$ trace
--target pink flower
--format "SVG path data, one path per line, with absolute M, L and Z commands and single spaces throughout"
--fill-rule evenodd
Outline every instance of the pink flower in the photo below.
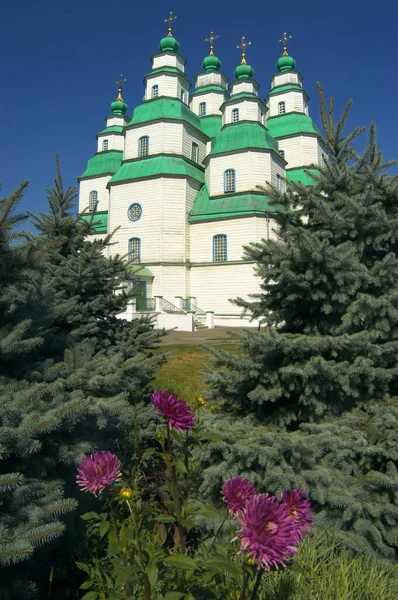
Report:
M 223 497 L 223 501 L 227 503 L 230 514 L 236 515 L 244 511 L 248 500 L 256 494 L 256 490 L 253 484 L 246 478 L 238 477 L 233 478 L 224 482 L 222 489 Z
M 77 482 L 82 491 L 87 491 L 96 494 L 102 492 L 104 488 L 114 481 L 118 481 L 121 479 L 120 464 L 118 457 L 110 452 L 100 451 L 85 457 L 78 468 Z
M 194 414 L 184 400 L 178 399 L 175 395 L 163 390 L 156 390 L 152 396 L 152 401 L 156 409 L 157 413 L 168 419 L 168 426 L 170 430 L 174 427 L 178 431 L 190 430 L 196 424 L 196 419 Z
M 289 516 L 293 517 L 294 523 L 295 523 L 299 539 L 302 539 L 307 532 L 309 528 L 313 527 L 314 521 L 313 514 L 311 510 L 311 502 L 307 497 L 306 493 L 297 486 L 291 494 L 286 489 L 281 495 L 282 504 L 287 508 Z
M 270 497 L 267 493 L 251 497 L 247 502 L 246 510 L 235 517 L 243 527 L 239 530 L 235 539 L 240 538 L 241 542 L 241 552 L 248 551 L 248 557 L 258 562 L 258 568 L 265 568 L 269 571 L 271 566 L 286 566 L 285 562 L 297 551 L 298 537 L 293 517 L 289 516 L 285 505 L 282 505 L 276 497 Z

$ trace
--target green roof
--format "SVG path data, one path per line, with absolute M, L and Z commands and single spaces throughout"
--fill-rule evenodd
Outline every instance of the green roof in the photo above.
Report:
M 197 87 L 191 94 L 191 96 L 193 96 L 204 93 L 216 92 L 226 94 L 228 94 L 228 91 L 220 85 L 212 84 L 213 85 L 208 85 Z
M 113 175 L 117 172 L 121 165 L 123 156 L 123 151 L 112 150 L 98 153 L 93 157 L 88 160 L 86 171 L 77 180 L 79 181 L 85 178 L 89 178 L 104 175 Z
M 212 147 L 209 156 L 226 153 L 236 150 L 254 148 L 272 150 L 278 152 L 278 143 L 259 122 L 242 121 L 235 123 L 225 125 L 212 141 Z
M 124 127 L 122 126 L 112 126 L 108 127 L 96 134 L 98 135 L 96 136 L 109 134 L 111 133 L 122 134 L 123 132 Z
M 268 199 L 263 194 L 247 193 L 224 196 L 210 199 L 208 189 L 205 183 L 200 190 L 194 204 L 189 220 L 190 223 L 215 219 L 219 219 L 252 215 L 264 215 L 265 211 L 269 208 Z
M 106 233 L 108 225 L 108 211 L 100 211 L 102 212 L 91 213 L 87 213 L 80 215 L 80 218 L 88 222 L 92 220 L 92 230 L 95 232 Z
M 292 90 L 301 91 L 305 93 L 306 93 L 304 89 L 298 84 L 294 84 L 290 83 L 291 84 L 287 84 L 276 86 L 271 90 L 267 96 L 267 97 L 273 95 L 284 92 Z
M 145 277 L 154 277 L 153 273 L 147 268 L 143 265 L 135 263 L 128 263 L 127 269 L 130 273 L 132 276 Z
M 111 184 L 132 180 L 160 176 L 172 176 L 189 177 L 203 183 L 204 179 L 204 171 L 196 165 L 187 160 L 182 157 L 166 155 L 159 155 L 151 157 L 147 157 L 126 162 L 122 165 L 118 171 L 108 183 Z
M 175 98 L 162 97 L 155 100 L 150 100 L 135 108 L 133 116 L 127 127 L 129 127 L 147 122 L 159 120 L 176 120 L 183 121 L 201 131 L 200 119 L 196 114 L 192 112 L 186 104 Z
M 304 167 L 300 167 L 298 168 L 294 168 L 286 171 L 286 177 L 287 181 L 298 182 L 304 185 L 315 185 L 316 181 L 315 182 L 309 174 L 310 173 L 315 175 L 319 175 L 319 171 L 317 169 L 309 167 L 308 168 Z
M 269 117 L 267 120 L 267 127 L 271 135 L 275 138 L 286 137 L 291 135 L 295 135 L 299 133 L 308 133 L 320 135 L 319 130 L 312 119 L 303 113 L 292 112 L 273 117 Z
M 200 117 L 201 127 L 204 133 L 210 138 L 214 138 L 218 134 L 222 127 L 222 115 L 218 116 L 214 115 L 212 116 L 208 116 Z

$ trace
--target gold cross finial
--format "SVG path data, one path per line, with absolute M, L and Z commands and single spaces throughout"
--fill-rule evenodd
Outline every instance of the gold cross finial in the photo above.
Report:
M 285 33 L 284 31 L 282 38 L 278 41 L 283 44 L 283 52 L 282 56 L 288 56 L 287 47 L 287 43 L 292 37 L 291 35 L 287 35 L 286 31 Z
M 116 83 L 118 86 L 118 96 L 116 100 L 117 101 L 122 101 L 123 103 L 122 94 L 122 87 L 124 82 L 126 82 L 126 79 L 123 79 L 123 74 L 120 74 L 120 78 L 118 82 L 117 80 Z
M 172 25 L 173 21 L 177 19 L 177 16 L 173 16 L 172 10 L 171 12 L 170 10 L 168 18 L 163 22 L 168 23 L 168 32 L 167 37 L 173 37 L 172 30 Z
M 246 61 L 246 48 L 251 45 L 251 42 L 247 42 L 245 37 L 243 36 L 242 35 L 241 42 L 238 46 L 237 44 L 237 49 L 240 49 L 242 58 L 241 60 L 241 64 L 247 64 Z
M 214 56 L 214 41 L 219 38 L 219 36 L 214 34 L 213 30 L 212 32 L 211 30 L 209 37 L 204 40 L 205 42 L 209 42 L 210 46 L 210 50 L 209 54 L 210 56 Z

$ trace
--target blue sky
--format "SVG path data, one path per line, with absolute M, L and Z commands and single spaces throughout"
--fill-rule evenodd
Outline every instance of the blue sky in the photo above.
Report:
M 52 2 L 46 0 L 36 3 L 21 0 L 17 5 L 6 1 L 1 10 L 2 32 L 0 40 L 1 61 L 0 130 L 0 178 L 4 196 L 25 178 L 31 183 L 20 209 L 36 213 L 47 209 L 45 189 L 53 183 L 55 154 L 59 152 L 64 183 L 76 186 L 76 178 L 84 171 L 87 160 L 96 152 L 95 134 L 104 127 L 104 118 L 117 94 L 116 80 L 121 72 L 127 79 L 123 94 L 131 115 L 134 106 L 142 102 L 143 91 L 142 78 L 150 69 L 150 56 L 157 51 L 159 39 L 167 33 L 167 27 L 163 21 L 170 9 L 178 16 L 173 32 L 181 44 L 180 52 L 187 60 L 187 74 L 191 82 L 209 48 L 203 41 L 212 29 L 221 37 L 216 43 L 216 53 L 223 63 L 223 70 L 230 78 L 239 60 L 239 51 L 235 48 L 243 34 L 252 42 L 247 57 L 261 86 L 261 95 L 265 96 L 269 89 L 269 80 L 281 51 L 278 41 L 284 30 L 293 36 L 288 48 L 304 78 L 304 85 L 311 98 L 310 113 L 319 122 L 316 82 L 321 81 L 326 95 L 334 95 L 337 114 L 351 97 L 354 103 L 348 124 L 352 127 L 376 121 L 379 144 L 387 160 L 398 158 L 398 120 L 395 114 L 398 83 L 396 76 L 396 28 L 398 8 L 391 0 L 382 4 L 337 0 L 333 3 L 285 1 L 274 4 L 253 0 L 247 3 L 203 0 L 189 3 L 175 0 L 166 4 L 157 0 L 140 3 L 128 2 L 110 3 L 99 0 Z

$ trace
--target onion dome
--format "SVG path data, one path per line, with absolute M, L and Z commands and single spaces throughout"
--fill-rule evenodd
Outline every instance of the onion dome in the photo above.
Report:
M 118 84 L 118 95 L 115 101 L 111 103 L 111 109 L 112 113 L 116 115 L 121 116 L 125 115 L 128 109 L 128 105 L 123 101 L 122 94 L 122 86 L 126 79 L 123 79 L 123 75 L 121 73 L 119 81 L 115 82 Z
M 205 57 L 202 63 L 202 67 L 204 71 L 208 72 L 209 71 L 215 71 L 213 70 L 219 71 L 221 67 L 221 62 L 217 57 L 213 55 L 208 55 L 210 56 Z
M 159 48 L 161 52 L 170 51 L 174 52 L 178 52 L 180 45 L 179 43 L 174 37 L 170 36 L 166 36 L 166 37 L 161 39 L 159 44 Z
M 279 72 L 284 72 L 295 69 L 296 63 L 292 57 L 288 55 L 287 48 L 287 42 L 293 37 L 284 32 L 282 38 L 278 41 L 283 44 L 283 53 L 276 63 L 276 67 Z
M 278 60 L 276 64 L 276 67 L 279 72 L 284 72 L 290 70 L 294 70 L 296 65 L 296 64 L 295 60 L 290 56 L 286 55 L 285 56 L 281 56 Z
M 241 64 L 239 65 L 238 65 L 234 72 L 234 75 L 236 79 L 249 79 L 253 78 L 254 72 L 254 71 L 250 65 L 246 64 Z

